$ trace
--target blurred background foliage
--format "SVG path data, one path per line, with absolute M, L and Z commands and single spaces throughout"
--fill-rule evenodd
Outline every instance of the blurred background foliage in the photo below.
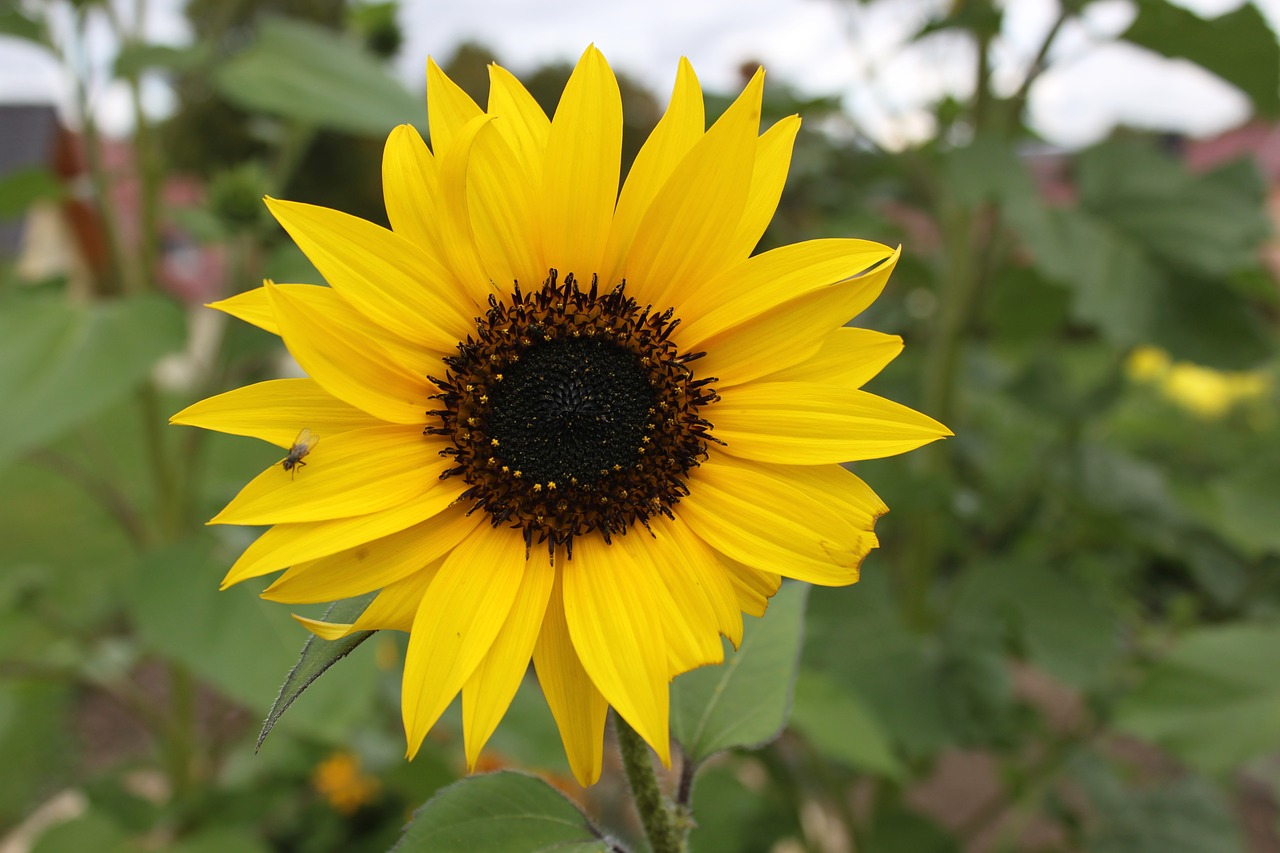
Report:
M 1003 23 L 998 6 L 975 0 L 927 23 L 916 38 L 959 34 L 975 45 L 974 97 L 936 103 L 937 134 L 909 150 L 883 150 L 865 136 L 835 98 L 803 98 L 774 76 L 766 86 L 766 120 L 803 115 L 787 190 L 764 247 L 824 236 L 860 236 L 906 247 L 888 292 L 857 324 L 904 335 L 907 350 L 870 388 L 947 422 L 957 437 L 908 456 L 857 465 L 892 508 L 857 586 L 811 591 L 789 728 L 763 750 L 721 753 L 695 782 L 695 851 L 1219 853 L 1280 850 L 1280 449 L 1277 427 L 1277 249 L 1267 204 L 1278 176 L 1260 171 L 1261 148 L 1122 131 L 1084 151 L 1060 151 L 1034 138 L 1023 108 L 1060 27 L 1089 4 L 1068 0 L 1024 82 L 1011 94 L 991 84 L 990 48 Z M 11 851 L 378 851 L 394 844 L 407 812 L 463 773 L 456 710 L 413 764 L 403 763 L 397 697 L 402 638 L 378 635 L 315 684 L 256 756 L 254 735 L 305 637 L 285 612 L 242 588 L 215 594 L 220 575 L 255 533 L 201 524 L 279 452 L 245 440 L 165 427 L 166 416 L 194 399 L 285 370 L 276 338 L 197 307 L 261 281 L 321 281 L 260 206 L 264 192 L 341 208 L 382 223 L 379 153 L 387 130 L 406 120 L 425 129 L 425 105 L 385 70 L 401 42 L 393 2 L 191 0 L 186 11 L 201 39 L 185 49 L 146 44 L 98 1 L 72 3 L 75 21 L 106 15 L 123 45 L 114 71 L 138 96 L 144 75 L 164 76 L 177 92 L 177 112 L 157 123 L 143 113 L 127 143 L 104 140 L 91 123 L 49 138 L 73 151 L 0 176 L 0 216 L 26 225 L 61 215 L 64 264 L 31 263 L 11 240 L 0 260 L 0 823 Z M 1255 114 L 1240 139 L 1280 117 L 1280 48 L 1252 5 L 1208 21 L 1160 0 L 1142 0 L 1124 40 L 1207 68 L 1250 96 Z M 494 740 L 487 762 L 542 773 L 620 836 L 636 835 L 615 760 L 589 792 L 572 784 L 545 704 L 527 684 Z M 628 162 L 660 115 L 665 97 L 622 75 Z M 54 42 L 36 4 L 0 12 L 0 29 L 68 56 L 74 45 Z M 483 104 L 490 51 L 466 43 L 444 65 Z M 571 67 L 557 64 L 521 76 L 549 112 Z M 711 117 L 732 93 L 709 93 Z

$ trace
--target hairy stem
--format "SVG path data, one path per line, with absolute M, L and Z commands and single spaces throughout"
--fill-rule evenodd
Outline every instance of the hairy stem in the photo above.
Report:
M 639 814 L 653 853 L 682 853 L 686 850 L 685 839 L 677 826 L 674 813 L 664 800 L 654 769 L 650 750 L 646 743 L 620 715 L 614 714 L 615 729 L 620 750 L 636 808 Z

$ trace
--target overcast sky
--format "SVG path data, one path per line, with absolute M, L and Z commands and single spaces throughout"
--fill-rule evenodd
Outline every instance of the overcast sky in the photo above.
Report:
M 587 43 L 596 42 L 614 66 L 644 80 L 666 96 L 680 55 L 689 56 L 706 88 L 726 90 L 736 85 L 738 64 L 747 59 L 762 60 L 771 74 L 813 94 L 839 94 L 863 131 L 894 148 L 930 135 L 932 128 L 928 105 L 945 93 L 966 97 L 972 87 L 973 57 L 963 40 L 942 34 L 904 49 L 904 43 L 922 20 L 947 0 L 881 0 L 863 5 L 837 0 L 655 0 L 603 3 L 598 0 L 467 0 L 401 0 L 401 20 L 406 40 L 395 69 L 408 86 L 421 91 L 426 55 L 446 58 L 459 41 L 470 38 L 490 45 L 516 73 L 552 59 L 575 60 Z M 1085 145 L 1105 135 L 1116 122 L 1207 135 L 1235 126 L 1248 115 L 1247 99 L 1231 86 L 1187 63 L 1169 60 L 1111 41 L 1134 18 L 1133 4 L 1124 0 L 1097 0 L 1081 21 L 1062 30 L 1051 58 L 1053 67 L 1033 89 L 1029 107 L 1032 124 L 1049 139 L 1067 146 Z M 1014 92 L 1058 7 L 1056 0 L 1007 0 L 1004 31 L 996 49 L 995 83 Z M 69 87 L 62 69 L 49 57 L 17 40 L 0 37 L 0 101 L 54 100 L 67 106 Z M 181 12 L 184 0 L 150 0 L 147 33 L 158 43 L 183 44 L 192 38 Z M 92 94 L 95 111 L 108 132 L 127 133 L 130 111 L 124 87 L 103 82 Z M 108 67 L 116 46 L 104 27 L 95 28 L 81 64 L 100 70 Z M 1180 4 L 1210 17 L 1238 7 L 1241 0 L 1177 0 Z M 155 80 L 148 89 L 148 108 L 161 113 L 172 104 L 167 88 Z M 1258 0 L 1273 29 L 1280 29 L 1280 0 Z M 125 12 L 134 3 L 111 0 Z

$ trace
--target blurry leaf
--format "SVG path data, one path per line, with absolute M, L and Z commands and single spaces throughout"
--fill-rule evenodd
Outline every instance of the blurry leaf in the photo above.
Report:
M 150 70 L 163 70 L 176 72 L 191 70 L 207 59 L 209 54 L 208 46 L 199 44 L 189 47 L 176 47 L 168 45 L 132 42 L 124 45 L 117 56 L 115 63 L 115 76 L 128 79 Z
M 1235 11 L 1207 20 L 1166 0 L 1139 0 L 1137 18 L 1122 38 L 1172 58 L 1185 58 L 1214 73 L 1243 90 L 1251 99 L 1258 114 L 1270 117 L 1280 116 L 1280 48 L 1264 17 L 1253 3 L 1244 3 Z
M 1223 281 L 1213 281 L 1187 276 L 1176 276 L 1171 279 L 1157 308 L 1149 342 L 1164 348 L 1174 358 L 1221 370 L 1241 370 L 1255 367 L 1275 352 L 1275 333 L 1256 308 Z
M 1161 288 L 1160 276 L 1138 249 L 1089 216 L 1074 210 L 1050 208 L 1034 200 L 1024 200 L 1010 207 L 1006 217 L 1010 226 L 1031 248 L 1033 267 L 1044 277 L 1067 287 L 1072 294 L 1072 314 L 1076 319 L 1097 326 L 1111 344 L 1123 347 L 1147 340 Z
M 137 847 L 130 842 L 125 831 L 107 816 L 91 810 L 86 814 L 68 822 L 55 825 L 41 834 L 31 849 L 31 853 L 82 853 L 87 850 L 96 853 L 136 853 Z
M 1090 754 L 1083 754 L 1072 762 L 1072 777 L 1085 791 L 1093 807 L 1084 848 L 1093 853 L 1244 853 L 1233 809 L 1221 790 L 1200 777 L 1189 775 L 1146 789 L 1131 789 L 1107 763 Z
M 723 664 L 695 669 L 676 678 L 671 687 L 671 732 L 691 761 L 700 762 L 725 748 L 757 746 L 776 737 L 786 723 L 802 637 L 807 584 L 785 584 L 770 602 L 766 615 L 758 620 L 748 620 L 738 652 L 727 647 Z
M 156 296 L 140 296 L 76 306 L 59 297 L 18 297 L 0 299 L 0 400 L 4 401 L 5 429 L 0 432 L 0 468 L 22 452 L 50 440 L 134 390 L 147 377 L 153 365 L 165 354 L 182 348 L 184 331 L 183 314 L 172 301 Z
M 1025 557 L 988 558 L 962 577 L 951 612 L 951 628 L 963 634 L 993 628 L 1006 635 L 1027 658 L 1049 674 L 1073 686 L 1088 687 L 1098 682 L 1105 666 L 1119 653 L 1119 626 L 1116 615 L 1100 592 L 1078 574 L 1044 565 L 1042 556 L 1030 553 Z
M 1247 166 L 1226 170 L 1219 175 L 1193 175 L 1180 163 L 1150 144 L 1131 141 L 1110 141 L 1085 151 L 1077 160 L 1077 183 L 1082 207 L 1132 240 L 1146 252 L 1176 269 L 1207 276 L 1226 276 L 1236 269 L 1253 264 L 1258 245 L 1270 234 L 1271 224 L 1265 209 L 1265 185 L 1254 167 Z M 1254 174 L 1251 183 L 1244 178 L 1249 170 Z
M 509 771 L 465 778 L 442 790 L 416 811 L 394 851 L 401 853 L 531 853 L 553 850 L 571 853 L 604 853 L 610 848 L 579 810 L 561 794 L 538 778 Z
M 698 853 L 713 853 L 717 851 L 733 851 L 737 853 L 766 853 L 788 849 L 783 839 L 803 837 L 798 815 L 792 804 L 776 785 L 744 784 L 745 774 L 733 763 L 723 765 L 714 763 L 697 773 L 691 806 L 696 817 L 696 824 L 689 836 L 689 849 Z
M 902 778 L 904 768 L 892 752 L 890 742 L 884 729 L 861 699 L 828 676 L 802 670 L 797 679 L 790 726 L 805 737 L 823 754 L 862 770 L 895 779 Z
M 1209 486 L 1218 512 L 1218 529 L 1233 544 L 1253 558 L 1266 553 L 1280 553 L 1280 525 L 1276 510 L 1280 505 L 1280 467 L 1272 460 L 1257 460 L 1256 464 L 1233 472 Z
M 76 756 L 65 747 L 72 735 L 74 690 L 69 683 L 25 681 L 7 677 L 0 684 L 0 764 L 5 770 L 0 776 L 0 825 L 11 827 L 16 825 L 46 798 L 74 780 Z
M 1280 668 L 1276 664 L 1276 651 L 1280 646 L 1280 625 L 1239 624 L 1199 629 L 1182 637 L 1167 657 L 1152 667 L 1134 691 L 1122 700 L 1117 711 L 1118 727 L 1158 744 L 1185 761 L 1209 773 L 1225 772 L 1246 759 L 1274 751 L 1280 744 Z
M 992 136 L 975 138 L 969 145 L 951 150 L 946 154 L 945 173 L 947 185 L 956 198 L 967 207 L 975 207 L 984 202 L 991 201 L 1007 203 L 1017 199 L 1036 198 L 1037 190 L 1025 163 L 1005 140 Z
M 877 807 L 869 833 L 859 846 L 859 850 L 868 853 L 958 853 L 961 849 L 958 842 L 938 824 L 920 814 L 897 807 Z
M 217 827 L 204 830 L 184 837 L 165 847 L 166 853 L 226 853 L 231 850 L 237 853 L 271 853 L 272 848 L 260 839 L 258 830 L 251 826 L 242 827 Z
M 8 8 L 0 9 L 0 35 L 10 36 L 44 44 L 43 33 L 43 28 L 36 20 L 26 15 L 13 5 L 7 4 Z
M 911 632 L 904 626 L 888 586 L 888 576 L 882 568 L 864 567 L 861 582 L 848 588 L 823 588 L 812 593 L 806 626 L 805 663 L 843 684 L 865 701 L 867 706 L 905 753 L 911 757 L 929 755 L 955 740 L 943 711 L 943 699 L 937 675 L 938 659 L 936 644 Z
M 180 663 L 224 693 L 264 716 L 280 686 L 280 675 L 297 661 L 297 644 L 304 630 L 278 605 L 261 600 L 244 584 L 226 591 L 218 592 L 218 580 L 229 562 L 225 554 L 214 555 L 209 537 L 200 537 L 146 555 L 129 602 L 140 639 L 157 654 Z M 375 695 L 376 668 L 368 664 L 344 667 L 310 687 L 309 695 L 292 710 L 289 729 L 329 738 L 341 737 L 349 726 L 367 712 Z
M 265 739 L 282 715 L 303 692 L 332 666 L 373 635 L 375 631 L 360 631 L 338 640 L 329 641 L 310 634 L 303 647 L 299 660 L 288 674 L 264 722 L 255 746 L 260 749 Z M 336 602 L 329 606 L 323 616 L 324 621 L 350 624 L 363 613 L 377 593 L 371 592 L 361 596 Z
M 55 199 L 62 196 L 64 189 L 62 185 L 54 175 L 44 168 L 28 168 L 8 174 L 0 179 L 0 219 L 19 217 L 34 202 L 46 199 Z
M 421 98 L 410 93 L 373 57 L 355 43 L 316 25 L 284 19 L 265 19 L 253 45 L 227 62 L 213 77 L 218 91 L 238 106 L 314 125 L 359 134 L 383 136 L 400 123 L 425 123 L 425 109 Z

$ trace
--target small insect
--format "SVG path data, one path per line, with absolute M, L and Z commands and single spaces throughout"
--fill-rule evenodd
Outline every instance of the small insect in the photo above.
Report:
M 287 456 L 282 463 L 283 470 L 291 472 L 291 477 L 296 475 L 296 469 L 308 465 L 303 460 L 312 450 L 319 441 L 319 437 L 306 427 L 300 430 L 289 449 Z

